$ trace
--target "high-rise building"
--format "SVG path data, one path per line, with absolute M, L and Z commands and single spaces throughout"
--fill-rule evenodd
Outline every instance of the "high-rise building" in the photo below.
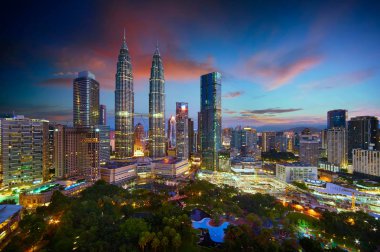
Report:
M 44 181 L 46 181 L 50 179 L 50 170 L 54 170 L 54 134 L 55 124 L 53 123 L 49 123 L 48 127 L 47 146 L 48 150 L 47 148 L 47 168 L 44 173 L 43 175 Z
M 162 61 L 159 50 L 157 45 L 155 52 L 153 56 L 151 71 L 151 75 L 149 81 L 150 85 L 149 94 L 149 154 L 151 158 L 160 158 L 165 156 L 165 87 L 164 70 Z
M 197 128 L 197 138 L 196 143 L 197 141 L 196 148 L 196 152 L 200 154 L 201 152 L 201 112 L 198 112 L 197 117 L 198 115 Z
M 306 135 L 301 135 L 300 140 L 300 147 L 299 152 L 300 162 L 314 166 L 317 166 L 320 155 L 320 141 L 317 135 L 308 134 Z
M 58 178 L 67 178 L 71 177 L 84 178 L 89 181 L 96 181 L 100 177 L 99 170 L 100 164 L 99 160 L 100 144 L 100 132 L 96 127 L 84 128 L 72 128 L 62 125 L 56 125 L 54 137 L 55 149 L 55 153 L 54 158 L 55 162 L 55 176 Z
M 276 151 L 281 152 L 287 152 L 288 148 L 288 141 L 287 134 L 284 132 L 276 132 L 275 139 L 275 147 Z
M 359 149 L 368 150 L 371 144 L 376 148 L 377 138 L 377 131 L 379 126 L 379 122 L 377 118 L 372 116 L 358 116 L 360 117 L 355 117 L 348 121 L 348 158 L 351 163 L 352 159 L 352 149 Z
M 171 149 L 176 147 L 176 117 L 172 115 L 168 121 L 168 147 Z
M 145 131 L 143 125 L 140 123 L 138 123 L 135 128 L 134 133 L 134 156 L 138 157 L 139 156 L 144 156 L 145 150 L 145 144 L 144 140 L 145 136 Z
M 325 129 L 323 130 L 322 130 L 320 134 L 321 146 L 321 157 L 322 157 L 326 158 L 327 156 L 327 131 L 329 130 Z
M 194 121 L 190 118 L 188 118 L 188 131 L 189 147 L 189 159 L 191 154 L 195 152 L 195 148 L 194 133 Z
M 189 139 L 188 133 L 189 135 L 188 126 L 188 103 L 184 102 L 176 102 L 176 143 L 177 157 L 183 159 L 188 159 L 189 157 Z
M 201 93 L 200 106 L 201 110 L 200 121 L 201 125 L 200 129 L 201 135 L 201 147 L 202 161 L 201 168 L 213 170 L 218 170 L 218 152 L 221 148 L 221 128 L 222 124 L 221 115 L 221 74 L 217 72 L 213 72 L 202 76 L 201 77 Z
M 328 111 L 327 116 L 327 127 L 328 129 L 337 128 L 346 128 L 347 114 L 347 110 L 339 109 L 335 110 Z
M 99 118 L 99 125 L 106 125 L 107 123 L 107 116 L 106 105 L 100 105 Z
M 43 179 L 43 174 L 47 172 L 48 154 L 48 136 L 49 132 L 48 121 L 36 119 L 30 119 L 23 116 L 16 116 L 12 118 L 0 118 L 0 188 L 9 188 L 25 184 L 26 185 L 31 185 L 37 183 L 41 183 Z
M 97 125 L 95 129 L 96 132 L 98 132 L 99 138 L 99 162 L 102 164 L 108 163 L 110 160 L 111 149 L 110 144 L 110 127 L 106 125 Z
M 235 149 L 239 152 L 240 152 L 242 144 L 242 130 L 240 125 L 238 126 L 236 126 L 233 130 L 232 128 L 231 135 L 231 140 L 230 145 L 231 149 Z
M 264 152 L 268 152 L 272 150 L 275 150 L 276 145 L 275 142 L 276 144 L 275 138 L 276 140 L 276 132 L 262 132 L 262 151 Z
M 332 164 L 336 165 L 342 168 L 346 168 L 347 166 L 348 157 L 347 148 L 348 148 L 347 141 L 347 132 L 345 128 L 333 128 L 328 130 L 327 135 L 327 152 L 328 162 Z
M 354 173 L 358 173 L 361 175 L 369 176 L 373 176 L 379 178 L 380 176 L 380 151 L 373 150 L 353 149 L 353 167 Z
M 116 75 L 115 104 L 115 149 L 117 158 L 121 159 L 133 156 L 133 152 L 134 116 L 134 98 L 133 77 L 131 60 L 125 37 L 125 31 L 124 34 L 121 48 L 119 52 Z
M 88 71 L 83 71 L 78 73 L 78 78 L 74 79 L 73 86 L 73 113 L 74 127 L 88 127 L 99 124 L 99 83 L 95 79 L 95 75 Z
M 222 146 L 227 149 L 231 148 L 232 135 L 233 129 L 234 128 L 224 128 L 222 131 Z

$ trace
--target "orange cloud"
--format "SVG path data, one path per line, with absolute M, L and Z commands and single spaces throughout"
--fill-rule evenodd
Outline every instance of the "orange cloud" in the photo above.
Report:
M 266 51 L 257 53 L 247 60 L 240 63 L 240 67 L 239 67 L 241 75 L 251 80 L 256 81 L 263 85 L 268 90 L 274 90 L 289 83 L 298 76 L 307 71 L 317 66 L 322 60 L 322 56 L 317 54 L 310 49 L 306 48 L 299 48 L 299 49 L 287 51 L 280 51 L 268 52 Z

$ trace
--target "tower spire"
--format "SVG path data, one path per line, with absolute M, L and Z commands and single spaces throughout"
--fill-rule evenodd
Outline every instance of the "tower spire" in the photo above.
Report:
M 127 49 L 128 51 L 128 48 L 126 42 L 125 28 L 124 27 L 123 33 L 122 48 L 123 49 Z
M 159 44 L 157 39 L 156 44 L 156 49 L 154 55 L 160 55 L 159 48 Z

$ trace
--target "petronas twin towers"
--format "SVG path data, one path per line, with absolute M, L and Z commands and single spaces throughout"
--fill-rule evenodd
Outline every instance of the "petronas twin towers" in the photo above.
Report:
M 132 67 L 131 60 L 125 38 L 125 31 L 122 43 L 118 58 L 116 75 L 115 104 L 115 142 L 116 158 L 121 159 L 132 157 L 134 152 L 133 150 L 134 142 L 133 134 L 134 130 L 134 95 Z M 161 57 L 157 46 L 156 50 L 153 56 L 150 79 L 149 102 L 149 155 L 153 158 L 165 157 L 165 83 L 163 66 Z

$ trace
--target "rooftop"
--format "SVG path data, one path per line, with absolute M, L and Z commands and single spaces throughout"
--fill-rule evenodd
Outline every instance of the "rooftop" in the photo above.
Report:
M 22 209 L 22 206 L 18 205 L 12 205 L 8 204 L 6 205 L 0 205 L 0 223 L 2 223 L 19 211 Z
M 282 163 L 277 165 L 281 165 L 287 167 L 315 167 L 316 169 L 316 166 L 312 166 L 312 165 L 300 162 L 296 162 L 292 163 Z

